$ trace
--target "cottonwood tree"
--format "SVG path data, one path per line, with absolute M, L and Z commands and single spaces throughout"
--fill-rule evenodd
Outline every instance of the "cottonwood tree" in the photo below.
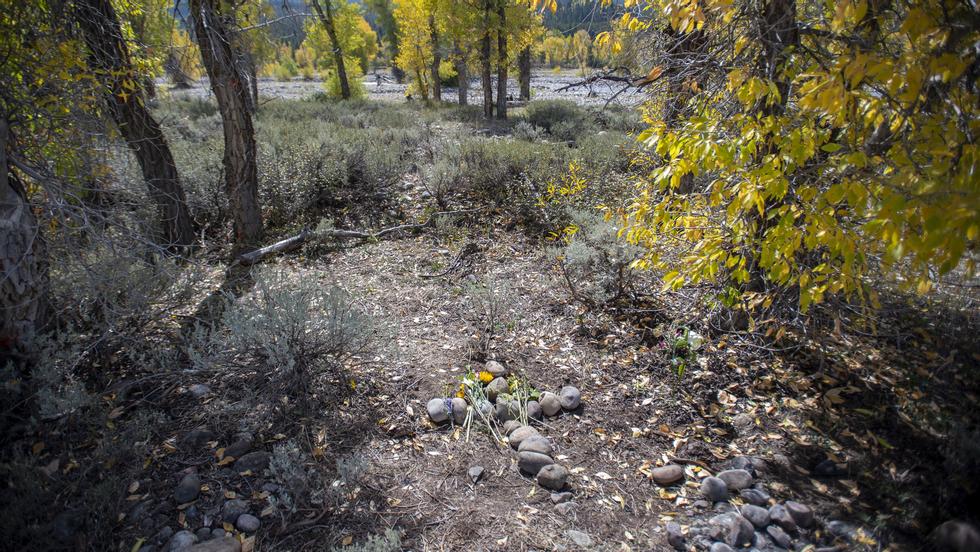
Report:
M 89 64 L 102 85 L 103 95 L 108 113 L 138 161 L 152 201 L 156 204 L 163 245 L 172 252 L 178 252 L 194 243 L 194 228 L 174 159 L 160 126 L 146 107 L 143 87 L 144 78 L 134 69 L 118 16 L 109 0 L 76 0 L 74 8 L 75 21 L 82 31 L 88 51 Z
M 255 132 L 249 107 L 249 91 L 239 63 L 240 56 L 235 47 L 234 30 L 236 25 L 233 7 L 225 0 L 190 0 L 195 37 L 221 114 L 224 137 L 223 163 L 226 192 L 233 218 L 234 236 L 234 248 L 236 252 L 259 244 L 264 233 L 258 197 Z
M 621 212 L 625 237 L 649 251 L 640 266 L 661 269 L 668 288 L 717 280 L 727 285 L 723 298 L 729 304 L 764 307 L 777 298 L 793 297 L 802 309 L 838 294 L 876 302 L 867 278 L 879 270 L 898 271 L 900 282 L 924 292 L 955 268 L 974 275 L 980 228 L 978 125 L 980 61 L 974 46 L 980 38 L 980 16 L 969 2 L 845 0 L 833 3 L 800 0 L 726 1 L 661 0 L 627 16 L 637 29 L 668 25 L 680 39 L 699 32 L 704 54 L 663 59 L 662 73 L 686 72 L 690 97 L 672 122 L 656 118 L 638 138 L 662 160 L 636 198 Z M 681 193 L 680 186 L 686 177 L 695 179 L 693 193 Z M 654 93 L 667 91 L 671 84 L 651 84 Z M 667 252 L 684 251 L 676 263 Z
M 333 0 L 312 0 L 311 2 L 322 24 L 328 35 L 332 48 L 336 73 L 339 83 L 341 97 L 348 100 L 351 96 L 351 91 L 344 57 L 344 53 L 342 45 L 338 37 L 334 19 L 334 8 L 332 4 Z

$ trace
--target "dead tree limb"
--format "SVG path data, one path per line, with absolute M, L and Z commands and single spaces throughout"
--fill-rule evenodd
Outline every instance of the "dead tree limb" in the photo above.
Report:
M 437 217 L 442 216 L 451 216 L 473 212 L 477 209 L 450 211 L 433 213 L 425 222 L 399 225 L 383 229 L 376 232 L 368 232 L 355 230 L 333 229 L 317 231 L 306 228 L 298 234 L 269 245 L 238 256 L 229 268 L 239 265 L 244 266 L 249 266 L 257 263 L 272 255 L 292 251 L 309 241 L 318 241 L 332 238 L 341 239 L 357 239 L 364 240 L 379 239 L 388 235 L 403 231 L 417 231 L 434 225 Z

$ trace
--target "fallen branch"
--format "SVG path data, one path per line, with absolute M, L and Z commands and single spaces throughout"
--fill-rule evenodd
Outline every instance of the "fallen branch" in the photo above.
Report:
M 235 260 L 229 268 L 239 265 L 248 266 L 258 263 L 269 256 L 294 250 L 309 241 L 321 240 L 330 238 L 367 240 L 374 239 L 379 239 L 387 235 L 402 231 L 412 230 L 416 231 L 434 225 L 436 218 L 440 216 L 449 216 L 477 211 L 474 209 L 469 210 L 451 211 L 433 213 L 424 223 L 405 224 L 386 228 L 376 232 L 368 232 L 353 230 L 333 229 L 321 231 L 315 231 L 307 228 L 298 234 L 269 245 L 241 255 Z

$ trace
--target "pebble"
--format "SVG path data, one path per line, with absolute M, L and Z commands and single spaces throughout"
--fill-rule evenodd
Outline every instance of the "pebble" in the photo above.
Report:
M 766 528 L 767 533 L 774 543 L 784 548 L 788 549 L 791 544 L 791 538 L 782 528 L 777 525 L 771 525 Z
M 825 477 L 842 477 L 848 475 L 848 472 L 846 464 L 839 464 L 829 459 L 825 459 L 817 464 L 814 468 L 813 473 L 818 476 Z
M 755 531 L 753 524 L 740 515 L 734 512 L 731 512 L 715 516 L 709 520 L 709 525 L 714 526 L 710 534 L 717 540 L 721 540 L 733 547 L 740 547 L 751 542 Z
M 467 413 L 467 404 L 465 400 L 459 397 L 455 397 L 450 400 L 452 419 L 456 425 L 462 425 L 465 421 Z
M 747 519 L 756 527 L 763 530 L 770 522 L 770 516 L 767 509 L 751 504 L 742 505 L 741 511 L 741 515 Z
M 542 407 L 538 401 L 531 400 L 527 402 L 526 411 L 527 409 L 527 415 L 529 419 L 537 420 L 541 420 L 543 417 L 543 411 Z
M 173 529 L 168 526 L 164 526 L 155 534 L 152 540 L 157 543 L 161 543 L 165 542 L 172 537 L 174 533 Z
M 706 509 L 710 507 L 711 503 L 705 500 L 698 500 L 694 502 L 693 501 L 692 506 L 699 509 Z
M 798 526 L 806 528 L 812 526 L 814 519 L 814 513 L 812 509 L 801 503 L 793 501 L 786 501 L 784 506 Z
M 519 419 L 519 404 L 515 401 L 506 401 L 498 400 L 495 407 L 495 415 L 497 419 L 503 422 Z
M 572 386 L 564 386 L 559 393 L 559 399 L 561 406 L 564 410 L 575 410 L 580 406 L 581 400 L 581 396 L 579 390 Z
M 241 552 L 241 544 L 237 539 L 228 537 L 216 538 L 203 543 L 192 546 L 187 552 Z
M 227 447 L 225 448 L 224 455 L 226 457 L 239 458 L 245 455 L 251 450 L 253 442 L 251 438 L 240 438 Z
M 210 394 L 211 390 L 209 386 L 205 384 L 192 384 L 188 389 L 191 394 L 196 398 L 202 398 Z
M 427 402 L 426 408 L 428 415 L 431 421 L 438 424 L 448 421 L 450 416 L 449 408 L 445 400 L 441 398 L 434 398 Z
M 959 520 L 949 520 L 937 527 L 932 534 L 932 539 L 939 550 L 949 550 L 959 552 L 973 551 L 980 550 L 980 530 L 974 525 L 968 522 Z
M 168 542 L 165 548 L 166 552 L 184 552 L 197 542 L 197 536 L 189 530 L 181 530 L 173 535 Z
M 175 499 L 178 504 L 182 504 L 191 502 L 197 499 L 200 494 L 201 480 L 197 474 L 186 474 L 180 481 L 176 487 L 173 494 Z
M 751 487 L 754 479 L 751 473 L 744 469 L 733 469 L 720 472 L 717 477 L 725 482 L 728 488 L 732 490 L 739 490 Z
M 222 521 L 229 523 L 235 523 L 240 515 L 248 512 L 248 505 L 243 499 L 232 499 L 225 502 L 222 508 Z
M 797 526 L 794 520 L 785 507 L 781 504 L 777 504 L 770 507 L 769 511 L 771 522 L 786 531 L 792 533 L 797 530 Z
M 485 471 L 483 467 L 478 465 L 470 468 L 467 473 L 469 478 L 474 484 L 478 482 L 482 477 Z
M 518 466 L 521 472 L 531 476 L 536 476 L 543 467 L 554 463 L 554 460 L 549 456 L 533 452 L 523 452 L 518 454 Z
M 537 475 L 537 483 L 541 486 L 550 490 L 559 491 L 566 486 L 568 474 L 568 470 L 562 466 L 557 464 L 550 464 L 541 468 Z
M 208 527 L 200 527 L 195 533 L 199 541 L 206 541 L 212 539 L 212 530 Z
M 571 501 L 566 502 L 560 503 L 555 506 L 555 511 L 560 514 L 566 516 L 571 516 L 578 507 L 578 503 Z
M 561 412 L 561 403 L 559 397 L 555 394 L 551 392 L 543 392 L 539 398 L 539 402 L 541 405 L 544 415 L 549 416 L 554 416 Z
M 651 476 L 655 483 L 662 486 L 669 486 L 684 479 L 684 469 L 682 466 L 674 464 L 669 464 L 661 467 L 655 468 L 651 471 Z
M 532 436 L 523 440 L 520 444 L 517 449 L 520 452 L 529 451 L 547 455 L 551 455 L 553 451 L 550 443 L 547 438 L 540 436 Z
M 271 453 L 264 451 L 254 451 L 246 454 L 240 457 L 234 464 L 235 471 L 239 473 L 250 471 L 255 474 L 259 473 L 267 467 L 271 458 Z
M 529 426 L 522 426 L 512 431 L 508 436 L 510 446 L 515 450 L 519 450 L 519 446 L 524 440 L 534 436 L 540 436 L 539 432 L 534 428 Z
M 686 546 L 686 541 L 680 525 L 675 522 L 669 522 L 666 526 L 667 543 L 677 550 L 685 550 Z
M 187 433 L 180 441 L 180 448 L 185 451 L 195 451 L 204 447 L 209 442 L 215 440 L 215 434 L 211 431 L 205 428 L 197 428 Z
M 724 480 L 710 476 L 702 480 L 700 489 L 702 494 L 709 500 L 713 502 L 723 501 L 728 499 L 728 487 Z
M 495 402 L 500 394 L 508 393 L 509 387 L 506 378 L 502 377 L 497 377 L 487 385 L 484 391 L 490 401 Z
M 857 527 L 843 521 L 833 520 L 826 523 L 826 529 L 835 536 L 849 541 L 853 540 L 857 532 Z
M 518 428 L 524 426 L 519 421 L 515 420 L 509 420 L 503 424 L 503 432 L 506 437 L 513 431 Z
M 733 548 L 726 544 L 721 542 L 716 542 L 711 545 L 709 552 L 734 552 Z
M 552 492 L 550 496 L 551 500 L 554 504 L 559 504 L 570 501 L 574 495 L 570 492 Z
M 494 376 L 498 378 L 500 377 L 507 376 L 509 372 L 503 364 L 495 360 L 491 360 L 486 362 L 484 368 L 488 372 L 489 372 Z
M 215 539 L 222 538 L 227 535 L 223 528 L 215 528 L 211 530 L 211 538 Z
M 757 489 L 744 489 L 740 491 L 739 495 L 745 502 L 757 506 L 766 507 L 771 497 L 764 491 Z
M 261 524 L 260 520 L 251 514 L 245 513 L 238 517 L 235 526 L 241 531 L 247 533 L 253 533 L 258 530 Z
M 566 535 L 577 545 L 581 547 L 586 548 L 591 547 L 592 543 L 591 537 L 586 533 L 579 531 L 570 529 L 566 531 Z
M 489 420 L 493 415 L 494 411 L 494 407 L 492 403 L 486 400 L 480 400 L 477 404 L 477 409 L 482 416 L 480 416 L 484 419 Z

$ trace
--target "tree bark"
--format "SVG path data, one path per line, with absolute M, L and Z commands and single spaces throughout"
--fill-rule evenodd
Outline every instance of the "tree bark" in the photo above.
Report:
M 531 67 L 531 53 L 530 46 L 526 46 L 520 53 L 518 59 L 519 74 L 520 94 L 519 98 L 523 101 L 530 101 Z
M 221 12 L 221 0 L 191 0 L 190 4 L 194 25 L 195 34 L 202 56 L 202 62 L 209 76 L 211 88 L 216 97 L 221 115 L 224 134 L 224 148 L 223 165 L 225 176 L 225 186 L 234 221 L 235 253 L 260 243 L 263 231 L 257 188 L 256 146 L 253 123 L 248 108 L 248 94 L 243 77 L 238 69 L 231 30 L 234 23 L 232 16 Z
M 186 203 L 186 199 L 172 154 L 160 126 L 143 103 L 142 79 L 135 75 L 126 43 L 122 35 L 120 22 L 109 0 L 78 0 L 75 15 L 89 51 L 89 62 L 97 72 L 104 86 L 104 95 L 109 114 L 138 161 L 151 198 L 157 207 L 161 241 L 168 251 L 175 253 L 192 245 L 194 241 L 193 223 Z
M 431 65 L 433 98 L 435 102 L 441 102 L 441 80 L 439 74 L 439 69 L 441 62 L 441 57 L 439 49 L 439 36 L 434 14 L 430 14 L 428 21 L 432 45 L 433 61 Z
M 507 118 L 507 84 L 508 72 L 506 22 L 506 0 L 498 0 L 497 5 L 498 22 L 497 39 L 498 50 L 497 69 L 497 110 L 496 117 L 503 120 Z
M 12 360 L 16 366 L 31 360 L 35 351 L 34 338 L 43 325 L 47 309 L 48 271 L 45 246 L 38 222 L 28 202 L 24 187 L 11 169 L 7 154 L 8 150 L 9 127 L 5 118 L 0 113 L 0 365 Z
M 312 3 L 319 16 L 320 19 L 325 28 L 332 46 L 335 63 L 341 90 L 341 95 L 343 99 L 349 99 L 351 96 L 350 88 L 343 56 L 344 56 L 342 48 L 338 40 L 334 22 L 331 2 L 333 0 L 324 0 L 324 6 L 321 5 L 319 0 L 313 0 Z
M 481 40 L 481 47 L 480 51 L 481 63 L 481 77 L 483 92 L 483 108 L 485 118 L 489 119 L 493 117 L 493 107 L 494 109 L 493 97 L 491 67 L 491 20 L 492 0 L 484 0 L 484 34 Z
M 456 59 L 456 65 L 458 85 L 458 101 L 459 105 L 468 105 L 468 97 L 469 79 L 466 60 L 466 56 L 456 41 L 454 48 Z

